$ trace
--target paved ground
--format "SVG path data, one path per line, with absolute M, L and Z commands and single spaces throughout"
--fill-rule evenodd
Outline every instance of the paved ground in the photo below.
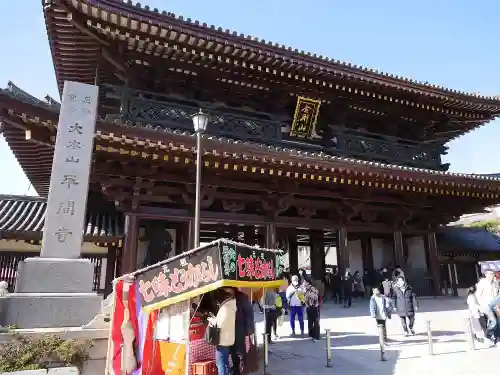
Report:
M 368 301 L 356 301 L 351 309 L 345 309 L 337 305 L 327 304 L 322 312 L 321 327 L 322 333 L 327 328 L 332 329 L 332 368 L 326 368 L 326 339 L 314 343 L 306 339 L 293 339 L 289 337 L 291 332 L 288 322 L 284 323 L 280 330 L 281 339 L 270 346 L 269 367 L 268 372 L 272 375 L 286 374 L 295 375 L 340 373 L 347 375 L 364 373 L 378 375 L 410 375 L 415 374 L 424 375 L 426 370 L 438 375 L 452 372 L 456 375 L 469 374 L 473 371 L 490 372 L 497 368 L 500 348 L 480 348 L 471 352 L 467 339 L 466 313 L 463 299 L 442 298 L 438 299 L 419 299 L 419 311 L 416 318 L 416 336 L 406 338 L 402 333 L 397 315 L 388 324 L 388 334 L 391 341 L 386 353 L 387 362 L 381 362 L 376 325 L 372 319 L 368 317 Z M 434 339 L 434 355 L 430 357 L 425 320 L 430 320 Z M 262 333 L 263 323 L 259 323 L 258 330 Z

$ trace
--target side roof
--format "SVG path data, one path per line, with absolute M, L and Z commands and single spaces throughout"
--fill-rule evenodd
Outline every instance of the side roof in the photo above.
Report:
M 443 248 L 443 250 L 454 251 L 486 252 L 500 252 L 500 237 L 482 228 L 444 227 L 437 235 L 437 239 L 439 242 L 439 246 Z
M 39 197 L 8 195 L 0 195 L 0 239 L 31 240 L 37 241 L 41 239 L 45 220 L 47 205 L 46 198 Z M 120 240 L 123 236 L 123 219 L 122 214 L 115 210 L 103 209 L 98 210 L 88 209 L 86 215 L 84 238 L 86 241 L 99 242 L 114 242 Z

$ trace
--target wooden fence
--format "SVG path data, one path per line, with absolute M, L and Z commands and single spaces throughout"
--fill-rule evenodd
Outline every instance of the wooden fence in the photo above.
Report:
M 9 287 L 9 291 L 13 292 L 15 288 L 17 270 L 20 261 L 30 257 L 38 257 L 40 253 L 28 252 L 0 252 L 0 281 L 7 281 Z M 88 259 L 94 264 L 93 291 L 99 293 L 104 293 L 105 284 L 104 279 L 104 275 L 107 269 L 103 265 L 104 260 L 106 259 L 106 255 L 87 254 L 83 254 L 82 258 Z

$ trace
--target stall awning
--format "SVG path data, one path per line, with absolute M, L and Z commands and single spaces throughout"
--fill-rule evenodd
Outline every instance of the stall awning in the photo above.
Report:
M 22 196 L 0 195 L 0 239 L 8 239 L 30 241 L 37 241 L 41 240 L 46 214 L 47 203 L 46 198 Z M 92 209 L 91 206 L 97 206 L 89 204 L 87 209 L 84 236 L 84 241 L 89 242 L 97 242 L 108 243 L 118 241 L 123 238 L 123 218 L 121 214 L 115 210 L 108 207 L 104 207 L 99 209 Z

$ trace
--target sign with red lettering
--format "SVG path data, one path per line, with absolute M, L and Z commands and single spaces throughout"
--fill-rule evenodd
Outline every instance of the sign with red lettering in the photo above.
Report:
M 220 255 L 219 244 L 215 244 L 184 257 L 173 258 L 171 261 L 145 271 L 137 275 L 137 280 L 142 300 L 142 306 L 145 307 L 167 299 L 213 283 L 222 279 L 223 276 L 220 270 Z
M 276 254 L 273 252 L 245 246 L 241 246 L 231 243 L 221 243 L 221 254 L 223 275 L 224 279 L 238 280 L 243 281 L 271 281 L 276 279 Z

